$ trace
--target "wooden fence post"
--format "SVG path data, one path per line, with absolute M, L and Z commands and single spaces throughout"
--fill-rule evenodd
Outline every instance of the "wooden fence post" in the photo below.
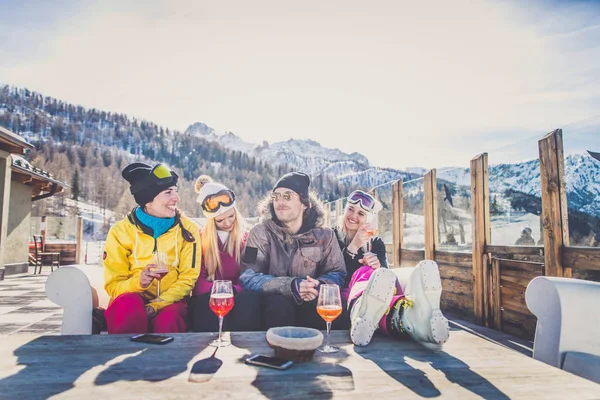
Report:
M 489 319 L 490 324 L 495 330 L 502 331 L 501 297 L 500 278 L 501 278 L 500 271 L 500 261 L 497 259 L 492 259 L 491 261 L 492 265 L 490 290 L 491 304 L 490 310 L 491 314 Z
M 486 314 L 485 310 L 487 302 L 483 299 L 486 297 L 484 280 L 487 276 L 487 261 L 484 266 L 484 260 L 485 246 L 490 243 L 491 236 L 489 210 L 488 167 L 488 157 L 487 153 L 483 153 L 472 159 L 470 163 L 471 183 L 472 227 L 472 244 L 473 276 L 474 316 L 479 324 L 483 324 Z
M 81 262 L 82 247 L 83 241 L 83 220 L 81 216 L 78 216 L 77 219 L 76 243 L 75 262 L 76 264 L 80 264 Z
M 325 206 L 325 225 L 328 227 L 334 228 L 333 227 L 331 223 L 331 205 L 330 203 L 326 203 Z
M 564 171 L 564 159 L 562 133 L 560 128 L 546 135 L 538 141 L 539 147 L 541 188 L 542 200 L 542 216 L 544 247 L 545 270 L 546 276 L 572 277 L 572 269 L 563 266 L 563 253 L 564 247 L 569 245 L 568 212 Z
M 432 169 L 424 176 L 424 212 L 425 234 L 425 259 L 434 260 L 434 255 L 435 251 L 439 246 L 438 215 L 437 204 L 436 170 Z
M 343 198 L 341 198 L 335 201 L 335 220 L 333 225 L 335 226 L 335 225 L 339 219 L 343 212 Z
M 401 261 L 401 255 L 403 240 L 403 198 L 402 179 L 401 179 L 393 183 L 392 188 L 392 197 L 393 239 L 393 257 L 392 262 L 394 267 L 400 267 Z

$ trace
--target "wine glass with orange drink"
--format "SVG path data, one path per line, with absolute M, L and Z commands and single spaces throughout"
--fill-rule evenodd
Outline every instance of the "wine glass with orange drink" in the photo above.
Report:
M 378 220 L 376 215 L 366 224 L 367 226 L 366 233 L 369 237 L 369 239 L 367 243 L 367 252 L 370 252 L 372 239 L 378 234 Z
M 234 295 L 231 281 L 227 280 L 214 280 L 211 290 L 211 294 L 209 302 L 209 306 L 211 309 L 217 316 L 219 320 L 219 326 L 218 339 L 215 340 L 209 343 L 210 346 L 217 347 L 224 347 L 230 345 L 231 343 L 222 339 L 222 328 L 224 316 L 230 312 L 234 305 Z
M 341 314 L 342 310 L 341 299 L 340 297 L 339 286 L 334 284 L 320 284 L 319 295 L 317 305 L 317 313 L 325 320 L 327 329 L 326 340 L 325 345 L 317 349 L 323 353 L 334 353 L 339 351 L 339 348 L 329 345 L 329 334 L 331 327 L 331 323 Z

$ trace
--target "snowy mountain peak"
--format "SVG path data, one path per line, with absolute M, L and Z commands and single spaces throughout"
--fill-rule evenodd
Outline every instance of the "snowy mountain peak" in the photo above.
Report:
M 188 134 L 201 137 L 206 136 L 211 136 L 216 135 L 214 129 L 201 122 L 196 122 L 188 127 L 185 133 Z
M 261 145 L 246 142 L 231 132 L 220 134 L 202 122 L 198 122 L 191 125 L 186 129 L 185 134 L 197 136 L 212 142 L 216 142 L 229 149 L 244 152 L 261 160 L 270 165 L 289 165 L 313 175 L 324 173 L 329 175 L 336 176 L 362 171 L 370 167 L 369 160 L 363 155 L 356 152 L 348 154 L 338 149 L 330 149 L 322 146 L 316 141 L 309 139 L 290 139 L 286 141 L 270 143 L 263 141 Z
M 229 149 L 246 153 L 251 153 L 258 145 L 245 142 L 243 140 L 233 133 L 228 131 L 222 134 L 217 133 L 214 129 L 201 122 L 196 122 L 188 127 L 184 133 L 190 135 L 199 137 L 211 142 L 216 142 Z

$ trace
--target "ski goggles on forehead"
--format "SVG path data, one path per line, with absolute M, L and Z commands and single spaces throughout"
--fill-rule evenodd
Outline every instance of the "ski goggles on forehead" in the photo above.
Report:
M 146 188 L 151 185 L 155 184 L 163 186 L 167 185 L 172 182 L 176 182 L 176 178 L 178 178 L 178 175 L 163 164 L 158 164 L 151 170 L 150 174 L 140 181 L 131 186 L 130 190 L 133 195 L 141 190 Z
M 359 190 L 353 192 L 348 196 L 347 201 L 352 204 L 356 204 L 360 203 L 360 207 L 367 211 L 372 212 L 375 207 L 375 201 L 374 197 L 367 193 Z
M 209 195 L 203 200 L 201 205 L 202 209 L 208 212 L 212 213 L 217 211 L 222 206 L 226 207 L 230 206 L 234 203 L 235 199 L 235 195 L 233 191 L 224 189 L 214 194 Z

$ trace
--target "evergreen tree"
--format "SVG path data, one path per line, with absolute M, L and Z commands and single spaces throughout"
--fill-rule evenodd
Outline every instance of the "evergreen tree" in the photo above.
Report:
M 71 182 L 71 195 L 72 199 L 76 201 L 79 199 L 80 193 L 80 181 L 79 170 L 76 168 L 74 173 L 73 174 Z

